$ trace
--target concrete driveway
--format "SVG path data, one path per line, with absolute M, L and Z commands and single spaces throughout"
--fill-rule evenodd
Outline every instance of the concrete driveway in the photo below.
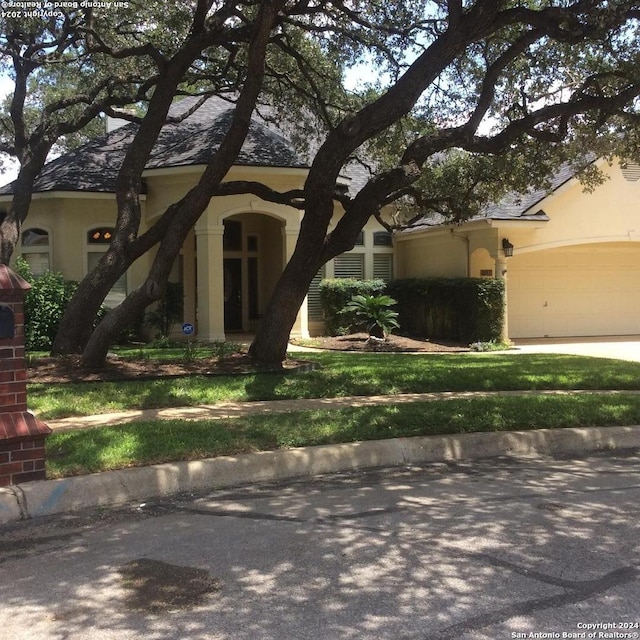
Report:
M 554 353 L 609 358 L 640 362 L 640 336 L 624 336 L 620 337 L 568 338 L 560 338 L 536 340 L 514 340 L 514 345 L 521 353 Z
M 250 486 L 115 510 L 103 510 L 0 527 L 0 637 L 15 640 L 429 640 L 504 640 L 516 638 L 638 637 L 640 618 L 640 535 L 638 517 L 640 498 L 640 458 L 637 450 L 572 459 L 534 458 L 498 458 L 466 463 L 430 465 L 326 476 L 304 481 Z M 630 635 L 596 635 L 604 629 Z

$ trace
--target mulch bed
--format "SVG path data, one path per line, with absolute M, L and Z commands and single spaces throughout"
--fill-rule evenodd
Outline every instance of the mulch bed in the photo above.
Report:
M 304 354 L 300 353 L 299 357 L 288 359 L 283 363 L 283 369 L 259 367 L 252 362 L 246 353 L 234 353 L 221 361 L 215 357 L 199 359 L 184 363 L 177 361 L 164 361 L 152 359 L 121 358 L 110 355 L 107 359 L 105 367 L 98 371 L 88 371 L 81 368 L 79 356 L 72 356 L 40 358 L 30 363 L 27 370 L 27 380 L 32 383 L 53 383 L 132 380 L 137 379 L 152 379 L 193 375 L 237 375 L 273 371 L 292 373 L 310 370 L 313 366 L 304 360 Z M 453 343 L 429 341 L 394 335 L 382 342 L 368 340 L 367 334 L 354 334 L 348 336 L 313 338 L 313 345 L 322 349 L 346 351 L 393 352 L 451 352 L 468 351 L 468 347 Z
M 438 341 L 391 334 L 385 341 L 371 340 L 367 333 L 357 333 L 344 336 L 328 337 L 316 337 L 301 343 L 324 349 L 346 351 L 389 352 L 458 352 L 469 351 L 469 346 L 447 341 Z

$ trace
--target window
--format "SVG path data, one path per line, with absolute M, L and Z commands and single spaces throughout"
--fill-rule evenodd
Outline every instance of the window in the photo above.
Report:
M 99 244 L 106 245 L 110 244 L 113 234 L 113 228 L 98 228 L 90 230 L 87 234 L 87 244 Z
M 640 178 L 640 164 L 636 163 L 629 162 L 625 162 L 622 166 L 622 173 L 625 179 L 632 182 L 638 181 Z
M 354 246 L 364 246 L 364 231 L 360 231 L 356 240 L 354 244 Z
M 34 276 L 40 276 L 50 269 L 50 257 L 49 234 L 46 230 L 39 228 L 31 228 L 23 232 L 21 236 L 21 252 L 22 256 L 29 265 L 31 272 Z
M 323 317 L 322 308 L 320 300 L 320 290 L 319 285 L 322 279 L 324 279 L 326 271 L 325 265 L 324 264 L 314 277 L 310 285 L 308 293 L 308 318 L 312 321 L 322 321 Z
M 393 256 L 389 253 L 381 253 L 379 254 L 374 254 L 373 259 L 373 278 L 382 280 L 388 283 L 393 277 Z
M 345 278 L 364 279 L 364 254 L 356 253 L 346 253 L 336 257 L 334 260 L 334 278 Z
M 373 235 L 373 242 L 374 246 L 381 246 L 392 247 L 392 235 L 388 232 L 375 232 Z
M 243 248 L 242 243 L 242 222 L 231 220 L 224 220 L 223 223 L 224 227 L 223 244 L 223 249 L 226 251 L 242 251 Z
M 91 271 L 97 264 L 103 255 L 107 250 L 113 236 L 113 228 L 109 227 L 93 228 L 87 232 L 87 272 Z M 126 272 L 116 282 L 104 300 L 104 306 L 111 308 L 116 307 L 124 300 L 127 294 Z

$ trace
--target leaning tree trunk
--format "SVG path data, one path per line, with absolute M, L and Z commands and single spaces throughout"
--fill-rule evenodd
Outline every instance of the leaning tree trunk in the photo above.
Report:
M 170 228 L 166 238 L 161 242 L 148 275 L 146 281 L 125 298 L 123 302 L 108 313 L 92 332 L 82 353 L 82 362 L 85 367 L 95 369 L 103 366 L 109 349 L 123 329 L 129 325 L 152 303 L 160 299 L 164 293 L 173 266 L 191 226 L 185 216 L 178 215 L 176 220 Z M 198 204 L 190 200 L 192 210 L 203 211 L 208 201 L 197 188 L 192 191 L 201 196 Z
M 81 359 L 83 366 L 91 370 L 99 369 L 104 365 L 108 351 L 118 334 L 127 326 L 132 323 L 147 306 L 160 298 L 164 290 L 160 284 L 148 279 L 145 284 L 139 287 L 126 297 L 124 301 L 109 313 L 98 325 L 91 335 L 83 352 Z
M 258 330 L 249 350 L 250 357 L 257 363 L 272 367 L 281 366 L 285 358 L 290 334 L 300 308 L 309 289 L 311 283 L 320 266 L 317 262 L 309 257 L 310 253 L 304 250 L 304 242 L 299 241 L 294 253 L 277 284 Z
M 0 224 L 0 263 L 8 265 L 14 250 L 19 241 L 20 233 L 20 222 L 13 214 L 13 210 L 10 210 L 6 215 Z
M 80 283 L 64 312 L 60 325 L 52 347 L 52 354 L 82 353 L 92 333 L 97 315 L 104 300 L 111 289 L 117 281 L 126 271 L 128 264 L 122 251 L 115 251 L 111 247 L 93 270 Z

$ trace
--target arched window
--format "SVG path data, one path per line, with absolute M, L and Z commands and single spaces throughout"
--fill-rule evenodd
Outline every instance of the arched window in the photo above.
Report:
M 96 228 L 88 231 L 87 236 L 87 244 L 99 244 L 106 245 L 110 244 L 113 234 L 113 228 L 105 227 L 101 228 Z
M 31 272 L 34 276 L 40 276 L 50 269 L 50 237 L 47 230 L 40 228 L 31 228 L 22 232 L 21 237 L 21 255 L 29 265 Z
M 113 236 L 113 227 L 98 227 L 89 230 L 87 233 L 86 243 L 87 247 L 87 271 L 91 271 L 99 261 L 102 256 L 107 250 Z M 120 277 L 104 300 L 104 305 L 110 308 L 114 308 L 124 300 L 127 294 L 127 278 L 125 273 Z

